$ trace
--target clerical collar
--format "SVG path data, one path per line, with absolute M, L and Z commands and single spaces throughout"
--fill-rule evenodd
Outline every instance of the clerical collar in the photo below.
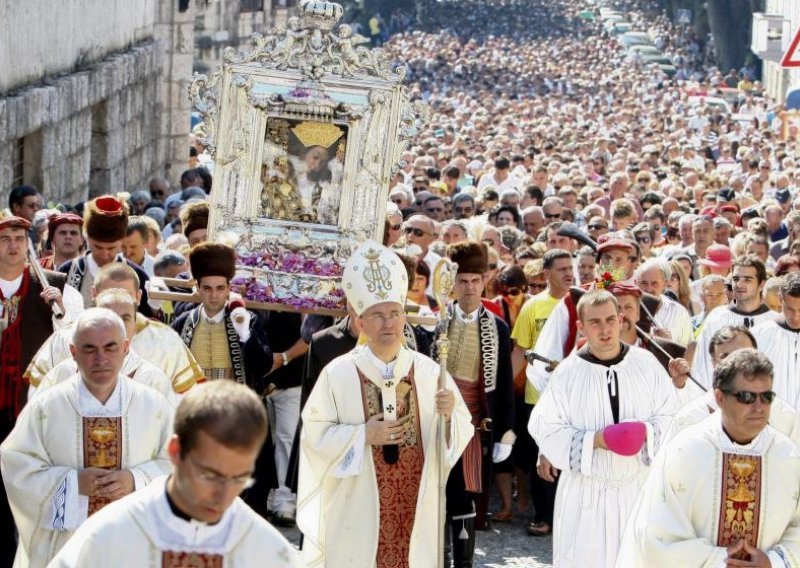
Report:
M 80 414 L 83 416 L 100 417 L 115 417 L 121 415 L 123 406 L 122 396 L 124 381 L 128 379 L 123 376 L 118 378 L 116 386 L 107 401 L 103 403 L 96 398 L 89 390 L 80 376 L 78 379 L 78 401 Z
M 610 360 L 600 360 L 591 353 L 588 347 L 588 344 L 578 351 L 578 356 L 590 363 L 610 367 L 618 364 L 625 358 L 631 347 L 624 343 L 620 342 L 620 353 L 614 358 Z
M 181 510 L 171 497 L 167 489 L 167 486 L 172 476 L 167 479 L 164 490 L 167 502 L 171 511 L 173 515 L 187 522 L 191 522 L 193 519 L 190 515 Z
M 215 316 L 211 317 L 208 316 L 204 306 L 200 306 L 201 315 L 207 323 L 216 324 L 220 323 L 223 319 L 225 315 L 225 310 L 223 309 L 218 312 Z
M 2 291 L 2 297 L 6 299 L 10 298 L 17 293 L 21 286 L 24 273 L 23 271 L 18 277 L 13 280 L 8 280 L 0 279 L 0 291 Z
M 464 312 L 457 303 L 455 306 L 455 312 L 458 319 L 463 323 L 471 323 L 477 320 L 480 306 L 473 311 L 469 313 Z
M 392 377 L 394 373 L 394 369 L 398 359 L 397 354 L 392 361 L 385 363 L 372 352 L 368 345 L 366 351 L 371 363 L 377 368 L 383 378 Z
M 744 316 L 752 316 L 750 317 L 761 315 L 770 311 L 769 307 L 763 302 L 756 310 L 750 312 L 746 312 L 738 308 L 736 304 L 729 304 L 728 308 L 731 312 L 737 315 Z
M 785 317 L 781 316 L 776 322 L 781 328 L 788 331 L 793 333 L 800 334 L 800 329 L 794 329 L 789 326 L 785 321 Z

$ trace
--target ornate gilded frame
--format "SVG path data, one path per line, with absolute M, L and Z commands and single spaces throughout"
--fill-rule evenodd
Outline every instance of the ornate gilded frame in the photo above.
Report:
M 195 74 L 189 90 L 193 105 L 203 116 L 207 134 L 201 141 L 214 158 L 214 189 L 211 196 L 209 239 L 231 243 L 239 256 L 236 282 L 246 288 L 247 299 L 268 304 L 288 304 L 304 310 L 344 308 L 344 298 L 340 286 L 342 268 L 353 250 L 366 239 L 382 240 L 389 179 L 407 142 L 416 134 L 416 123 L 424 109 L 410 102 L 404 85 L 405 66 L 391 64 L 380 50 L 364 47 L 365 38 L 353 34 L 349 24 L 336 25 L 343 12 L 338 3 L 316 0 L 301 1 L 298 16 L 289 19 L 286 26 L 252 38 L 253 49 L 244 53 L 226 49 L 222 68 L 210 77 Z M 305 140 L 330 139 L 330 132 L 343 131 L 336 156 L 341 162 L 335 182 L 325 185 L 331 196 L 339 185 L 338 214 L 327 213 L 328 221 L 286 218 L 288 207 L 275 188 L 279 187 L 292 199 L 313 182 L 301 180 L 297 171 L 275 149 L 276 132 L 307 133 Z M 312 217 L 324 207 L 310 200 L 305 217 Z M 276 163 L 284 168 L 275 175 Z M 327 153 L 329 165 L 335 160 Z

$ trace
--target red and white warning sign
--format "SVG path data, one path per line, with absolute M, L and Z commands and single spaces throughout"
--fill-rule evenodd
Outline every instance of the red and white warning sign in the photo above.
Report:
M 798 53 L 798 49 L 800 46 L 800 29 L 798 29 L 794 36 L 788 49 L 784 54 L 781 63 L 781 67 L 787 68 L 800 67 L 800 53 Z

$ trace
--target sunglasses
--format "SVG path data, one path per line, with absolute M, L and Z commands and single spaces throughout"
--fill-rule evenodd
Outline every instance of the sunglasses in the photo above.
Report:
M 757 393 L 750 391 L 736 391 L 738 392 L 721 391 L 727 395 L 733 396 L 739 403 L 747 405 L 754 404 L 759 397 L 764 404 L 771 404 L 777 395 L 774 391 L 766 391 Z
M 591 224 L 587 227 L 591 230 L 595 230 L 608 229 L 608 226 L 604 225 L 596 224 Z
M 404 230 L 405 234 L 413 234 L 417 237 L 422 237 L 426 235 L 428 235 L 428 233 L 427 233 L 421 229 L 412 227 L 406 227 Z
M 474 211 L 474 208 L 470 207 L 462 208 L 458 207 L 454 207 L 454 211 L 458 213 L 470 213 Z
M 531 290 L 542 290 L 546 288 L 546 283 L 529 282 L 527 287 Z
M 430 207 L 425 209 L 428 212 L 435 213 L 439 213 L 444 211 L 444 208 L 438 207 Z
M 392 225 L 391 224 L 390 229 L 394 231 L 399 231 L 402 227 L 402 225 L 401 224 L 397 224 L 396 225 Z
M 508 289 L 507 288 L 506 293 L 507 295 L 515 297 L 520 295 L 521 293 L 522 295 L 522 291 L 520 288 L 516 287 L 512 287 Z
M 489 263 L 488 265 L 488 269 L 491 270 L 496 270 L 498 267 L 499 266 L 495 263 Z
M 544 214 L 545 218 L 550 219 L 559 219 L 561 218 L 561 214 Z

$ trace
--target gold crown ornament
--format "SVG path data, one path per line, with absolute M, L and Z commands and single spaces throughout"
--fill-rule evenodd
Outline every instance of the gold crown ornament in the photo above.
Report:
M 324 0 L 301 0 L 298 7 L 300 15 L 304 28 L 312 28 L 316 27 L 324 31 L 330 31 L 343 15 L 343 9 L 341 5 L 337 3 Z
M 318 122 L 310 122 L 306 121 L 299 124 L 292 129 L 293 132 L 300 142 L 307 148 L 314 146 L 320 146 L 325 148 L 329 148 L 342 137 L 343 133 L 342 129 L 333 124 Z

